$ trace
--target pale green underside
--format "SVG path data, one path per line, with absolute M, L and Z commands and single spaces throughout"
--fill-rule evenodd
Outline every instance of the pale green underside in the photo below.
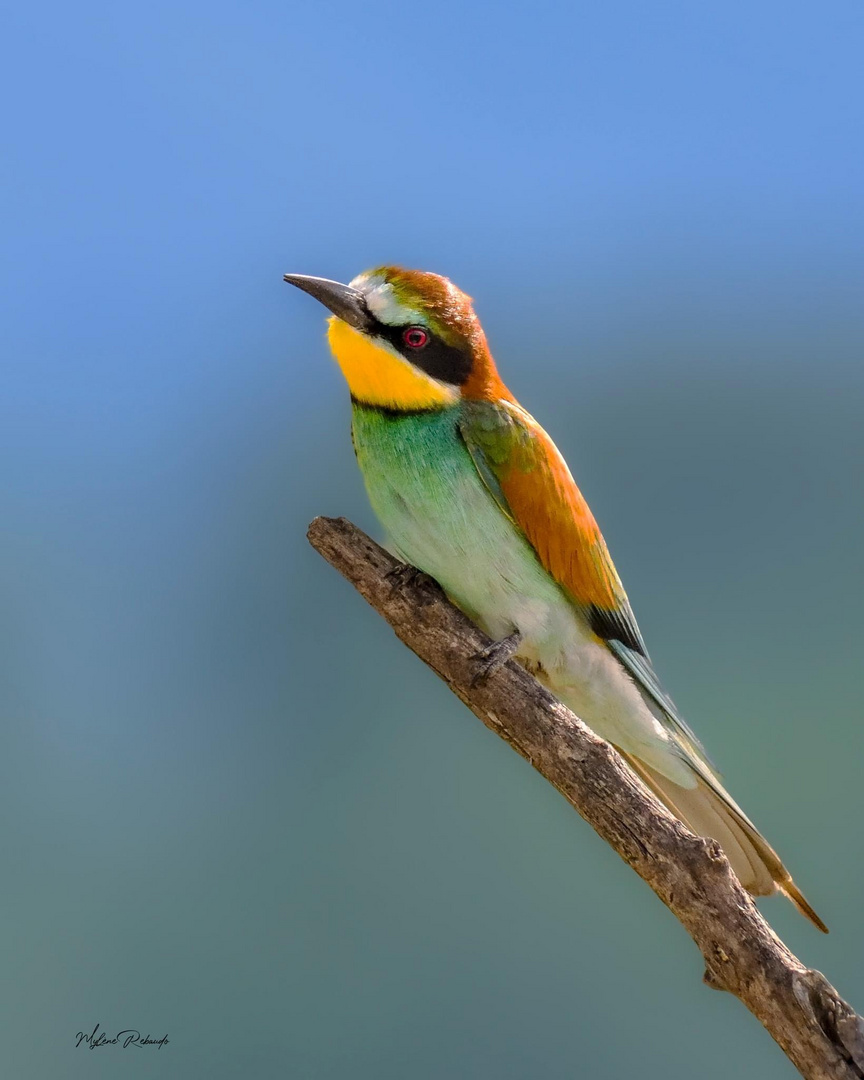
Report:
M 593 636 L 581 613 L 542 566 L 529 542 L 503 513 L 484 484 L 458 432 L 459 406 L 436 413 L 395 415 L 355 406 L 352 437 L 373 509 L 386 530 L 394 548 L 407 561 L 435 577 L 455 603 L 496 640 L 518 629 L 525 639 L 520 655 L 544 667 L 543 679 L 557 695 L 600 734 L 688 788 L 695 780 L 679 749 L 612 653 Z

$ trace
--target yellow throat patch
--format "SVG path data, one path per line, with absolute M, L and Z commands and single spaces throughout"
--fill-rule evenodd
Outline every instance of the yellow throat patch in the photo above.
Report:
M 459 397 L 459 391 L 427 375 L 402 358 L 373 341 L 338 318 L 334 316 L 329 319 L 328 339 L 331 350 L 343 373 L 353 397 L 360 402 L 370 405 L 405 411 L 440 407 L 456 403 Z

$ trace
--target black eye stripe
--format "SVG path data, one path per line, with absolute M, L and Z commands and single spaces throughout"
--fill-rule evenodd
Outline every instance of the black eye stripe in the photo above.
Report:
M 416 367 L 436 379 L 457 386 L 463 385 L 471 374 L 473 363 L 470 351 L 447 344 L 426 328 L 429 337 L 427 343 L 421 348 L 412 348 L 405 343 L 404 338 L 405 331 L 410 329 L 412 324 L 395 327 L 379 323 L 374 332 L 393 346 L 396 350 Z

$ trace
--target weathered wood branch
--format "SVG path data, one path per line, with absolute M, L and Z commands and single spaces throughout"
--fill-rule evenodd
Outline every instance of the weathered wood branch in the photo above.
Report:
M 775 935 L 733 873 L 717 842 L 695 836 L 671 815 L 639 781 L 611 746 L 591 731 L 514 661 L 477 686 L 471 684 L 477 672 L 476 656 L 490 641 L 446 599 L 438 586 L 423 575 L 413 574 L 348 520 L 317 518 L 308 529 L 309 541 L 389 623 L 399 638 L 442 678 L 479 719 L 533 765 L 648 884 L 684 926 L 705 958 L 707 984 L 735 994 L 764 1026 L 807 1080 L 862 1080 L 864 1076 L 864 1022 L 819 972 L 805 967 Z

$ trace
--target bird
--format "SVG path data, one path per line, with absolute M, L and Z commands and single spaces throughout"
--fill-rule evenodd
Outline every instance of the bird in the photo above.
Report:
M 724 787 L 702 745 L 658 679 L 626 593 L 596 521 L 559 450 L 541 425 L 521 406 L 500 377 L 471 298 L 443 275 L 384 265 L 364 272 L 346 284 L 315 276 L 285 273 L 284 280 L 318 300 L 329 312 L 327 342 L 350 390 L 352 442 L 370 502 L 395 552 L 405 563 L 437 581 L 449 599 L 489 636 L 493 643 L 478 656 L 478 677 L 486 678 L 511 658 L 521 663 L 596 733 L 613 745 L 640 779 L 672 813 L 698 835 L 718 841 L 743 887 L 756 897 L 781 892 L 821 931 L 828 932 L 776 853 Z

